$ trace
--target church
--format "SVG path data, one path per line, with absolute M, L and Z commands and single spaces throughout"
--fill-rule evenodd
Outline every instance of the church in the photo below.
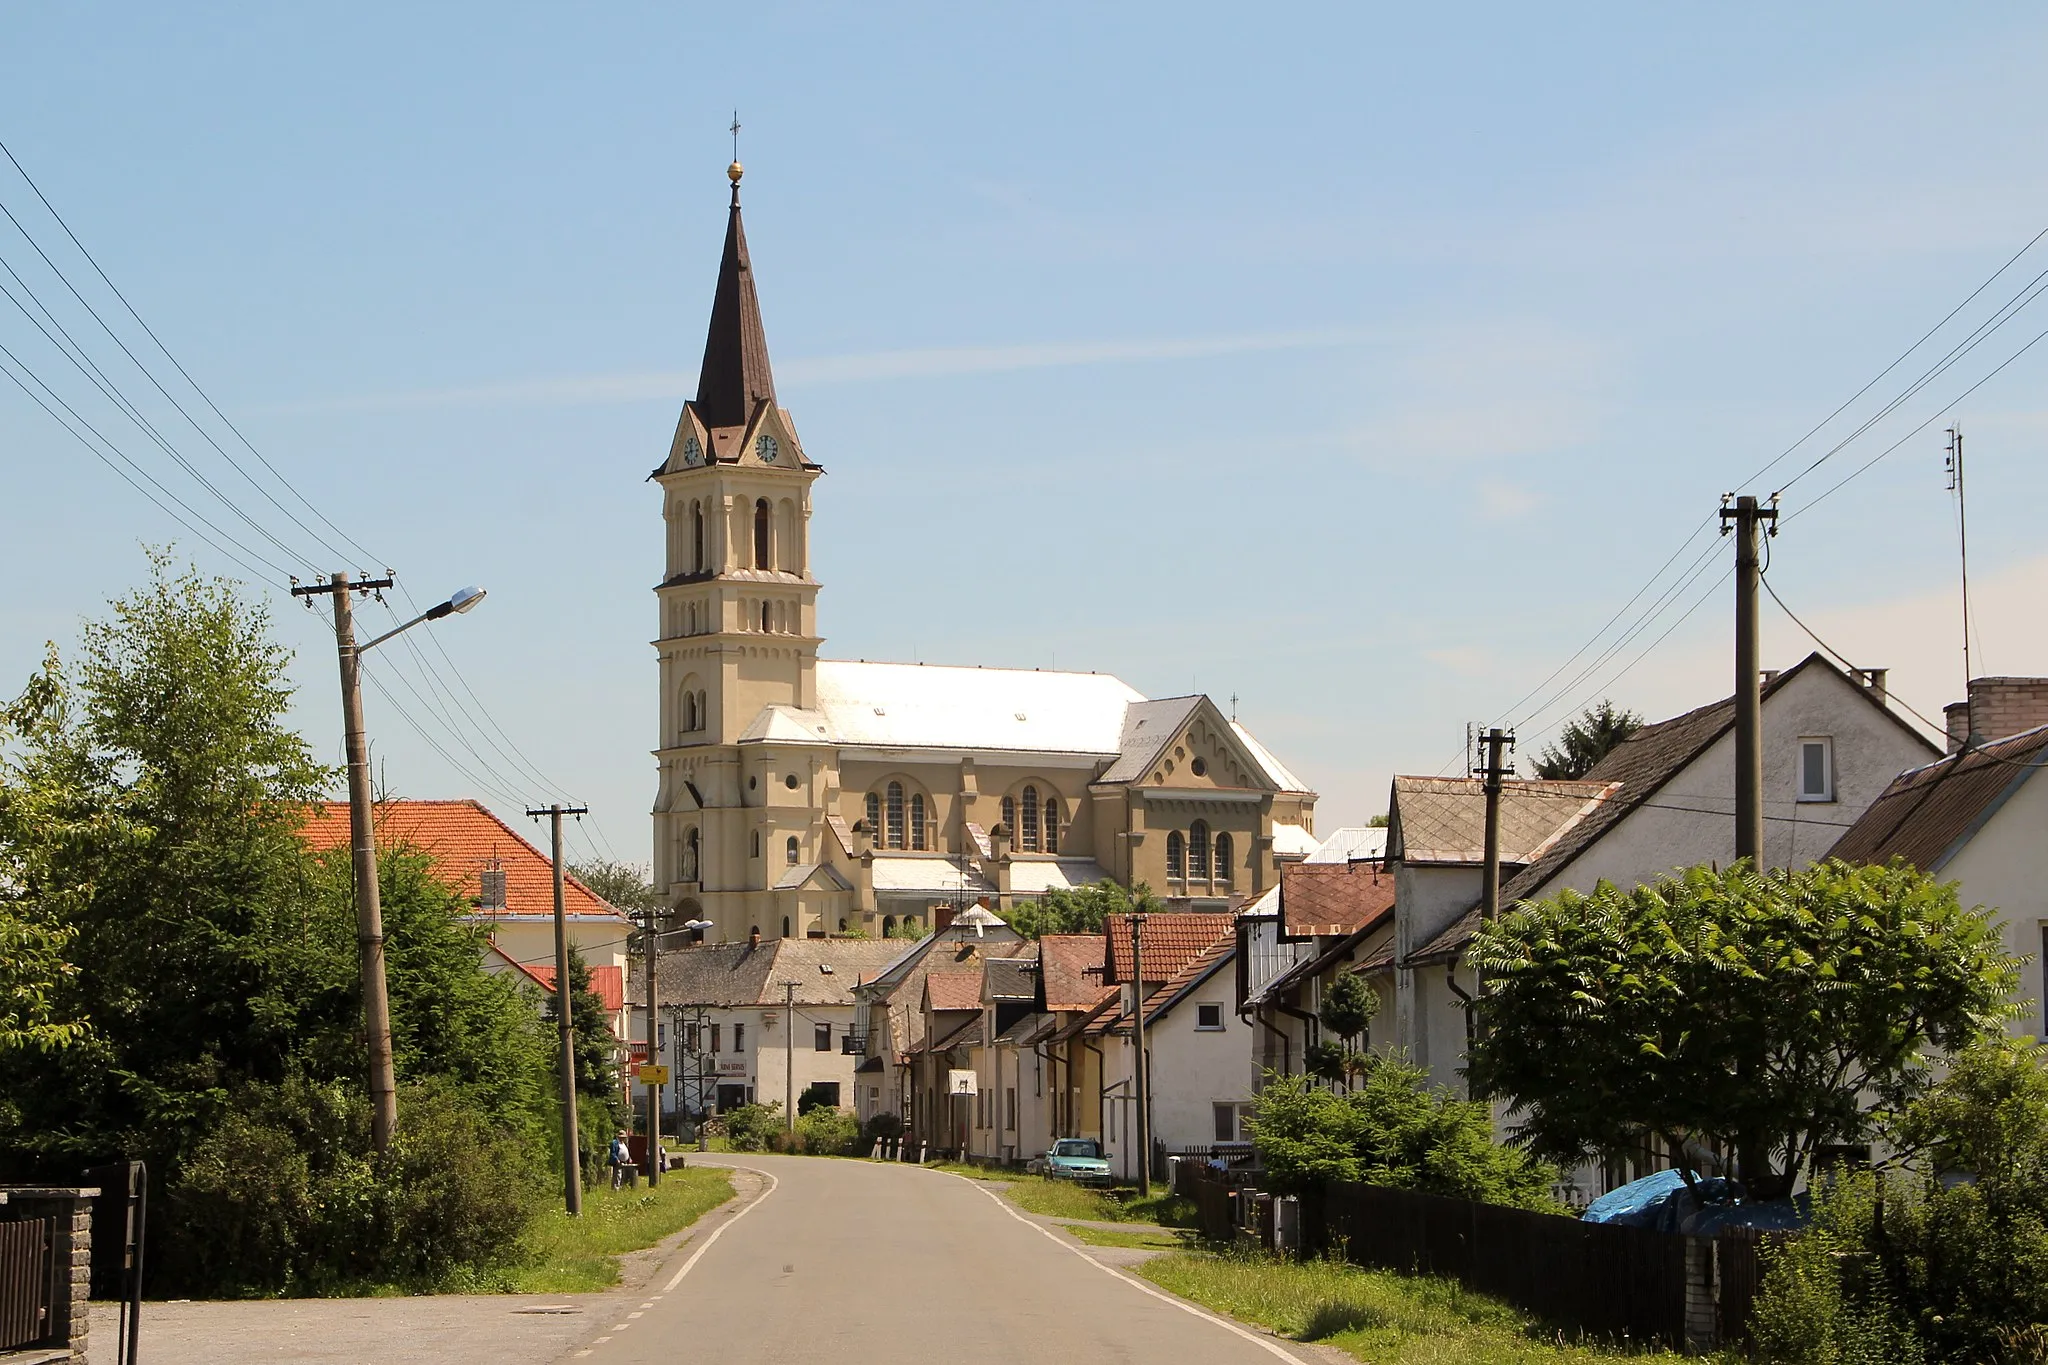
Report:
M 1049 891 L 1101 881 L 1144 882 L 1176 909 L 1228 911 L 1276 886 L 1278 865 L 1313 850 L 1315 793 L 1206 695 L 1149 700 L 1115 677 L 1094 673 L 824 660 L 809 542 L 813 485 L 826 469 L 810 457 L 777 397 L 740 207 L 741 165 L 730 166 L 731 202 L 696 396 L 684 405 L 666 457 L 649 477 L 662 491 L 667 567 L 658 587 L 659 779 L 654 808 L 654 884 L 678 921 L 709 920 L 708 940 L 898 934 L 929 928 L 944 908 L 980 901 L 1000 910 Z

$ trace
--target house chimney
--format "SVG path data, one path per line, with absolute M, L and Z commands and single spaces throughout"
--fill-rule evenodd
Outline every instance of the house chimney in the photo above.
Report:
M 1859 676 L 1874 699 L 1881 703 L 1887 701 L 1888 691 L 1887 684 L 1888 668 L 1875 668 L 1860 671 Z
M 1943 709 L 1947 735 L 1947 752 L 1952 753 L 1960 751 L 1968 743 L 1970 732 L 1970 702 L 1964 701 L 1947 704 Z
M 1776 669 L 1763 669 L 1761 673 L 1761 682 L 1763 686 L 1768 687 L 1777 679 L 1781 671 Z
M 1968 686 L 1968 731 L 1978 741 L 2004 738 L 2048 723 L 2048 678 L 1998 676 L 1971 679 Z
M 933 912 L 933 926 L 935 931 L 941 931 L 949 927 L 953 920 L 955 911 L 951 904 L 941 904 L 934 907 Z

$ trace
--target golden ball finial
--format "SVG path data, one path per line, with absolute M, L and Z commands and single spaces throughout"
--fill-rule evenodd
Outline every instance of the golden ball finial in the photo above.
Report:
M 745 171 L 742 164 L 735 159 L 728 167 L 728 178 L 736 187 L 740 182 Z

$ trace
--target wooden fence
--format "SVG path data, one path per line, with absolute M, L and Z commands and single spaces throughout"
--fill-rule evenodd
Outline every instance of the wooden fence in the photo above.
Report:
M 1360 1265 L 1454 1279 L 1472 1290 L 1500 1298 L 1544 1320 L 1600 1337 L 1682 1347 L 1714 1329 L 1710 1322 L 1688 1323 L 1688 1274 L 1703 1280 L 1708 1273 L 1700 1239 L 1361 1184 L 1333 1184 L 1324 1191 L 1321 1221 L 1327 1248 Z M 1698 1318 L 1708 1287 L 1701 1283 L 1691 1297 L 1693 1316 Z
M 0 1352 L 46 1340 L 52 1333 L 52 1318 L 56 1281 L 53 1242 L 56 1219 L 35 1218 L 0 1222 Z

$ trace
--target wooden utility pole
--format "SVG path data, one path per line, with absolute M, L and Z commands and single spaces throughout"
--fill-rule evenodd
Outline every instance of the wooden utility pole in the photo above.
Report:
M 1758 869 L 1763 865 L 1764 828 L 1762 769 L 1760 638 L 1759 626 L 1760 527 L 1768 525 L 1773 536 L 1778 513 L 1775 507 L 1763 507 L 1755 496 L 1744 495 L 1719 510 L 1724 535 L 1734 531 L 1736 542 L 1735 660 L 1735 851 L 1738 858 L 1749 858 Z
M 1149 1069 L 1147 1055 L 1144 1011 L 1145 995 L 1142 961 L 1141 929 L 1147 918 L 1143 911 L 1130 915 L 1133 962 L 1133 980 L 1136 1100 L 1137 1176 L 1140 1196 L 1150 1196 L 1150 1161 L 1151 1129 L 1149 1107 Z
M 786 1130 L 793 1138 L 795 1118 L 795 1103 L 793 1081 L 794 1037 L 793 1032 L 793 997 L 795 986 L 794 981 L 785 981 L 785 1106 Z
M 646 1011 L 647 1065 L 660 1066 L 657 971 L 658 938 L 656 909 L 649 907 L 643 917 Z M 661 1088 L 659 1081 L 651 1078 L 646 1082 L 647 1110 L 646 1134 L 647 1138 L 646 1157 L 648 1182 L 651 1187 L 659 1184 L 661 1131 L 660 1114 Z
M 565 1208 L 570 1217 L 580 1216 L 582 1201 L 574 1051 L 573 1011 L 564 899 L 562 816 L 587 814 L 587 807 L 565 807 L 557 803 L 544 808 L 529 808 L 526 813 L 530 817 L 549 816 L 551 821 L 556 972 L 556 1004 L 558 1017 L 560 1102 L 564 1160 L 564 1186 Z
M 293 586 L 293 596 L 332 595 L 339 662 L 350 813 L 353 889 L 358 922 L 359 970 L 369 1067 L 373 1145 L 380 1156 L 389 1150 L 396 1128 L 397 1108 L 373 815 L 374 797 L 362 711 L 360 660 L 352 617 L 352 594 L 375 592 L 394 585 L 389 576 L 352 582 L 346 571 L 333 573 L 328 583 Z
M 1513 767 L 1503 761 L 1503 751 L 1514 749 L 1513 733 L 1493 726 L 1487 730 L 1482 739 L 1485 752 L 1481 772 L 1485 803 L 1481 912 L 1483 921 L 1491 924 L 1499 914 L 1500 869 L 1500 802 L 1504 777 L 1513 774 Z

